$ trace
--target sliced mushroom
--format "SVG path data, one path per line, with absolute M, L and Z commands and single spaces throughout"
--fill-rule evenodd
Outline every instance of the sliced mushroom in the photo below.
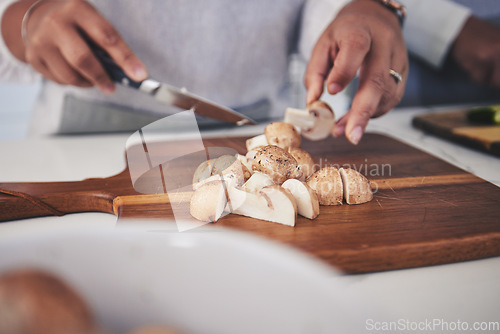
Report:
M 251 162 L 253 171 L 259 171 L 264 173 L 270 175 L 274 183 L 281 184 L 287 179 L 292 178 L 300 178 L 302 174 L 298 167 L 297 162 L 293 156 L 283 149 L 273 145 L 269 145 L 255 151 L 250 157 L 247 156 Z
M 247 179 L 251 176 L 252 166 L 245 155 L 236 154 L 235 156 L 237 160 L 239 160 L 246 169 L 244 172 L 247 173 L 246 175 L 246 179 Z M 248 173 L 247 172 L 248 170 Z
M 233 163 L 228 167 L 221 172 L 220 174 L 225 181 L 228 181 L 236 186 L 240 186 L 250 177 L 250 173 L 246 167 L 238 160 L 234 159 Z
M 316 193 L 318 197 L 320 205 L 341 205 L 343 200 L 343 189 L 342 180 L 339 172 L 337 168 L 333 167 L 324 167 L 313 174 L 307 181 L 307 185 L 313 189 Z
M 289 147 L 288 152 L 296 159 L 299 169 L 302 173 L 300 180 L 304 181 L 314 173 L 316 169 L 316 166 L 310 154 L 306 151 L 302 149 L 295 147 Z
M 215 174 L 217 175 L 212 175 L 209 177 L 198 182 L 193 184 L 192 186 L 193 190 L 196 190 L 205 184 L 210 182 L 217 181 L 223 181 L 223 178 L 221 174 Z
M 247 167 L 241 163 L 241 161 L 234 156 L 230 155 L 223 155 L 221 157 L 204 162 L 197 168 L 198 173 L 193 177 L 193 181 L 200 180 L 193 184 L 193 189 L 196 189 L 205 183 L 217 180 L 224 180 L 232 182 L 237 186 L 241 186 L 250 176 L 251 174 Z M 211 175 L 205 178 L 208 170 L 210 170 Z
M 193 194 L 190 201 L 190 214 L 196 219 L 206 222 L 216 222 L 222 215 L 227 203 L 227 196 L 226 191 L 227 183 L 220 180 L 214 180 L 216 181 L 205 182 L 196 189 Z
M 229 201 L 228 205 L 230 212 L 236 214 L 258 219 L 269 221 L 291 226 L 294 226 L 297 213 L 297 209 L 294 197 L 286 190 L 282 187 L 277 185 L 272 185 L 263 188 L 257 193 L 252 193 L 233 187 L 228 187 Z
M 295 126 L 289 123 L 281 122 L 274 122 L 269 124 L 265 128 L 264 133 L 266 138 L 269 145 L 274 145 L 284 149 L 288 149 L 290 147 L 301 147 L 301 137 Z
M 265 134 L 263 134 L 247 139 L 246 142 L 246 147 L 247 151 L 255 150 L 256 149 L 269 145 L 269 143 L 267 141 Z
M 335 116 L 331 107 L 326 103 L 322 101 L 316 101 L 307 106 L 306 110 L 291 108 L 287 108 L 285 114 L 285 122 L 298 126 L 301 130 L 301 135 L 310 140 L 321 140 L 327 138 L 330 134 L 332 129 L 335 124 Z
M 366 177 L 362 174 L 354 169 L 348 168 L 340 168 L 339 170 L 343 183 L 343 188 L 344 198 L 347 204 L 360 204 L 368 202 L 373 199 L 373 194 L 371 188 L 370 183 Z
M 282 187 L 288 190 L 292 194 L 295 199 L 297 206 L 297 210 L 298 214 L 304 217 L 309 219 L 313 219 L 317 217 L 320 213 L 319 202 L 318 198 L 314 190 L 313 190 L 305 183 L 296 179 L 287 179 L 282 185 Z
M 236 161 L 236 157 L 232 155 L 223 155 L 213 160 L 213 166 L 211 172 L 212 175 L 219 174 L 221 174 Z
M 193 177 L 193 184 L 195 184 L 210 177 L 212 174 L 212 169 L 214 160 L 206 160 L 199 165 L 195 171 Z
M 272 178 L 268 175 L 264 173 L 258 171 L 253 173 L 251 177 L 245 182 L 241 188 L 246 191 L 256 193 L 266 186 L 274 185 Z

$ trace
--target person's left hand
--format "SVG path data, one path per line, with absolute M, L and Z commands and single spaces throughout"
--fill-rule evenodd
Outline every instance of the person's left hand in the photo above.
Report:
M 500 89 L 500 27 L 499 27 L 473 16 L 471 16 L 467 21 L 456 39 L 451 49 L 451 56 L 456 60 L 458 64 L 464 68 L 471 78 L 478 83 L 489 85 Z
M 305 73 L 305 84 L 307 91 L 306 104 L 321 98 L 325 83 L 329 94 L 335 94 L 344 89 L 355 76 L 359 69 L 359 88 L 353 99 L 352 106 L 348 113 L 339 120 L 331 133 L 336 137 L 345 133 L 347 138 L 354 144 L 358 143 L 362 136 L 370 118 L 380 116 L 387 112 L 397 105 L 402 97 L 408 73 L 408 57 L 402 32 L 396 15 L 380 4 L 371 0 L 356 0 L 345 6 L 321 35 L 314 48 Z M 402 75 L 402 80 L 398 83 L 389 72 L 390 68 Z

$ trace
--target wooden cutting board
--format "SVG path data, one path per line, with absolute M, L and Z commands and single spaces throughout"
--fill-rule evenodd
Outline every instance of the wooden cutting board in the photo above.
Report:
M 487 125 L 472 123 L 467 120 L 467 110 L 460 109 L 444 112 L 434 113 L 416 116 L 413 120 L 414 126 L 434 135 L 441 137 L 466 146 L 492 154 L 496 156 L 500 156 L 500 125 Z
M 313 255 L 349 273 L 361 273 L 442 264 L 491 257 L 500 255 L 500 188 L 423 152 L 383 135 L 367 134 L 359 146 L 353 146 L 344 139 L 329 139 L 317 142 L 303 141 L 303 148 L 310 152 L 319 166 L 332 165 L 349 166 L 358 170 L 367 176 L 376 190 L 373 201 L 360 205 L 322 206 L 320 216 L 312 221 L 298 216 L 295 228 L 235 215 L 228 215 L 217 221 L 217 225 L 245 231 L 290 245 Z M 17 196 L 0 194 L 0 221 L 52 214 L 91 211 L 108 212 L 119 216 L 118 222 L 131 217 L 167 218 L 173 216 L 167 195 L 142 195 L 133 190 L 128 169 L 117 175 L 101 179 L 91 179 L 75 182 L 37 183 L 0 183 L 0 189 L 9 189 Z M 244 138 L 216 138 L 204 140 L 206 146 L 219 146 L 232 148 L 241 153 L 245 153 Z M 58 211 L 51 213 L 45 203 Z M 33 196 L 26 199 L 21 198 L 23 193 Z

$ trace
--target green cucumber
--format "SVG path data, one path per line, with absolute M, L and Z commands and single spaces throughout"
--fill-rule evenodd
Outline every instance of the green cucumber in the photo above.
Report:
M 467 114 L 467 120 L 474 123 L 493 124 L 500 124 L 500 103 L 499 105 L 495 105 L 480 107 L 475 107 L 470 109 Z

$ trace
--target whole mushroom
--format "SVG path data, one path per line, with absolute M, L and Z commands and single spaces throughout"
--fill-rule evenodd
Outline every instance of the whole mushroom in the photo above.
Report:
M 286 180 L 290 178 L 295 178 L 299 179 L 302 175 L 296 160 L 292 155 L 280 147 L 272 145 L 269 145 L 248 153 L 250 153 L 248 157 L 252 164 L 252 169 L 255 171 L 259 171 L 269 175 L 273 180 L 274 183 L 281 184 Z
M 91 310 L 81 296 L 69 285 L 51 273 L 36 269 L 18 269 L 7 273 L 0 277 L 0 333 L 17 334 L 66 334 L 70 333 L 81 334 L 97 333 L 97 328 Z
M 284 149 L 288 149 L 290 147 L 301 147 L 301 137 L 298 131 L 295 126 L 289 123 L 281 122 L 274 122 L 269 124 L 265 128 L 264 133 L 268 144 L 277 146 Z

